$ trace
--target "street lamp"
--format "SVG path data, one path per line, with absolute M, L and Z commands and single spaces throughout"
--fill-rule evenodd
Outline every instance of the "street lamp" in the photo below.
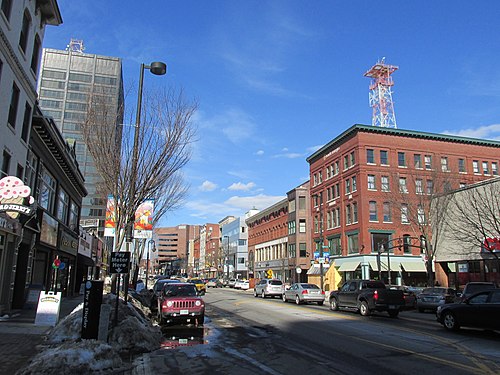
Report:
M 318 208 L 319 214 L 319 229 L 320 233 L 319 244 L 319 252 L 320 274 L 320 285 L 322 291 L 324 287 L 324 277 L 323 273 L 324 269 L 323 267 L 324 259 L 323 260 L 324 252 L 324 248 L 328 246 L 324 246 L 323 229 L 323 206 L 322 208 L 323 202 L 323 193 L 321 192 L 315 195 L 315 200 L 317 203 L 319 198 Z
M 156 250 L 155 245 L 155 241 L 152 239 L 148 241 L 148 249 L 146 267 L 146 278 L 145 287 L 147 291 L 148 285 L 148 278 L 150 265 L 149 264 L 150 257 L 151 245 L 153 246 L 152 251 L 155 252 Z
M 135 217 L 135 210 L 132 210 L 135 206 L 134 204 L 136 191 L 135 186 L 137 174 L 138 154 L 139 133 L 141 115 L 142 103 L 144 72 L 145 69 L 149 69 L 152 74 L 158 75 L 162 75 L 166 74 L 166 64 L 162 62 L 152 62 L 151 65 L 146 65 L 142 63 L 140 68 L 140 72 L 137 107 L 135 127 L 134 130 L 134 136 L 133 151 L 130 180 L 129 204 L 132 208 L 129 213 L 127 224 L 128 230 L 131 231 L 130 240 L 133 240 L 133 225 Z M 125 293 L 125 303 L 127 302 L 128 286 L 128 274 L 126 274 Z M 130 241 L 126 241 L 126 251 L 129 252 Z
M 228 237 L 227 235 L 222 238 L 227 238 L 227 243 L 225 259 L 226 271 L 226 279 L 228 282 L 229 278 L 229 235 Z

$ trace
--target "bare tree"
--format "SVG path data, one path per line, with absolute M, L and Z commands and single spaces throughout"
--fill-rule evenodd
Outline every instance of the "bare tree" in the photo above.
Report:
M 446 221 L 449 228 L 447 234 L 454 240 L 461 244 L 463 250 L 470 253 L 482 248 L 490 251 L 493 255 L 493 241 L 489 240 L 500 238 L 500 178 L 495 178 L 472 185 L 464 188 L 451 194 L 452 198 L 450 208 L 447 213 Z
M 145 200 L 155 199 L 154 223 L 166 213 L 180 207 L 186 195 L 188 186 L 184 182 L 181 170 L 191 158 L 191 145 L 194 140 L 196 131 L 191 120 L 197 108 L 197 103 L 186 100 L 182 91 L 170 90 L 144 94 L 141 118 L 141 123 L 137 125 L 128 125 L 123 123 L 123 109 L 116 110 L 105 94 L 94 91 L 90 97 L 87 116 L 82 126 L 83 137 L 88 150 L 94 159 L 96 167 L 103 180 L 101 188 L 114 197 L 115 223 L 115 232 L 114 245 L 115 251 L 121 248 L 125 237 L 125 229 L 134 222 L 136 210 Z M 147 241 L 139 241 L 134 251 L 136 259 L 141 259 Z
M 427 281 L 428 285 L 434 285 L 434 273 L 432 267 L 438 248 L 436 245 L 439 237 L 444 228 L 446 214 L 451 198 L 448 193 L 457 183 L 455 176 L 447 171 L 432 170 L 412 171 L 411 175 L 403 174 L 395 174 L 393 180 L 397 183 L 397 187 L 391 201 L 395 207 L 399 207 L 401 211 L 402 222 L 406 222 L 409 226 L 410 231 L 414 236 L 423 239 L 422 244 L 426 259 Z

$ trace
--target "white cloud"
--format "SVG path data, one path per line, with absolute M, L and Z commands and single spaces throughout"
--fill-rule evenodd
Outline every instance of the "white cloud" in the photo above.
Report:
M 256 152 L 255 155 L 261 156 L 264 155 L 265 152 L 262 150 L 260 150 Z
M 240 182 L 236 183 L 234 183 L 228 187 L 228 190 L 235 190 L 244 191 L 248 191 L 252 189 L 256 186 L 255 183 L 251 182 L 244 184 Z
M 299 153 L 285 152 L 286 153 L 277 154 L 272 157 L 277 158 L 285 158 L 292 159 L 304 157 L 304 154 Z
M 225 201 L 225 203 L 231 206 L 245 210 L 248 210 L 255 206 L 259 211 L 271 206 L 281 200 L 285 198 L 285 196 L 270 196 L 259 194 L 259 195 L 247 197 L 234 196 Z
M 500 124 L 491 124 L 493 125 L 482 126 L 477 128 L 461 129 L 463 130 L 453 131 L 454 130 L 448 131 L 448 130 L 443 132 L 444 134 L 475 138 L 483 139 L 496 140 L 500 140 Z
M 198 188 L 202 191 L 212 191 L 216 189 L 217 187 L 218 186 L 214 183 L 207 180 L 202 183 L 202 185 Z

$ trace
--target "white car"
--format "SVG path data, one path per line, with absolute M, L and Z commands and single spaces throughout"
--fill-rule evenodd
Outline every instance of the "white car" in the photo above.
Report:
M 248 290 L 249 288 L 249 281 L 247 280 L 242 280 L 240 284 L 240 289 L 243 290 Z
M 234 288 L 235 289 L 241 289 L 241 285 L 243 281 L 243 280 L 238 279 L 235 281 Z

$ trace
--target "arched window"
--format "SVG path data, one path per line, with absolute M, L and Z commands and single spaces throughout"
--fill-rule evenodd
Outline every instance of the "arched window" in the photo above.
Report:
M 41 44 L 40 37 L 39 39 L 38 33 L 35 37 L 33 47 L 31 65 L 31 69 L 32 71 L 35 75 L 36 76 L 38 72 L 38 66 L 40 58 Z
M 24 53 L 26 53 L 26 50 L 31 22 L 31 17 L 27 9 L 24 13 L 22 26 L 19 41 L 19 45 Z

